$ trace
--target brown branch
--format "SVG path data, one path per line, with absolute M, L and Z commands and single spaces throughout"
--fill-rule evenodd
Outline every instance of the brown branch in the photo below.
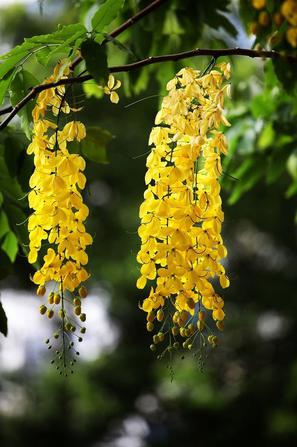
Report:
M 28 93 L 15 107 L 9 106 L 1 110 L 0 111 L 0 116 L 9 113 L 9 114 L 0 124 L 0 131 L 7 126 L 12 119 L 19 111 L 23 107 L 32 99 L 39 93 L 45 89 L 53 87 L 55 85 L 47 84 L 42 84 L 32 88 Z M 154 10 L 158 8 L 163 3 L 168 0 L 154 0 L 154 1 L 126 21 L 121 25 L 112 31 L 109 36 L 114 38 L 116 37 Z M 70 77 L 71 81 L 65 80 L 61 83 L 56 83 L 56 86 L 70 83 L 83 82 L 92 78 L 87 75 L 86 77 L 82 76 L 78 78 L 71 78 Z M 73 72 L 74 68 L 84 59 L 80 56 L 75 59 L 69 69 Z M 104 43 L 108 42 L 105 39 Z
M 155 0 L 143 9 L 130 18 L 125 22 L 110 33 L 109 34 L 110 37 L 114 38 L 116 37 L 147 15 L 159 7 L 163 3 L 168 0 Z M 72 70 L 84 59 L 80 56 L 78 56 L 73 62 L 71 66 Z M 109 39 L 105 39 L 102 43 L 106 43 Z
M 245 56 L 253 58 L 274 59 L 281 59 L 297 63 L 297 58 L 293 56 L 285 56 L 277 52 L 273 51 L 258 50 L 237 48 L 217 49 L 200 49 L 196 49 L 179 53 L 148 57 L 148 58 L 129 64 L 118 66 L 109 67 L 109 73 L 126 72 L 153 64 L 169 61 L 174 61 L 197 56 L 210 56 L 216 58 L 223 56 Z M 62 79 L 56 82 L 38 85 L 32 88 L 28 94 L 15 106 L 6 118 L 0 125 L 0 130 L 7 126 L 10 121 L 18 112 L 25 105 L 39 93 L 44 90 L 66 84 L 82 83 L 92 79 L 92 75 L 85 75 L 81 76 Z

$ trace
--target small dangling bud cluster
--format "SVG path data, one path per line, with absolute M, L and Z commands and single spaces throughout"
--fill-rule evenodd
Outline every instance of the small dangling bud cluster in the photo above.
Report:
M 155 119 L 156 126 L 151 131 L 149 142 L 152 148 L 147 160 L 147 172 L 145 178 L 147 186 L 139 213 L 141 222 L 138 232 L 141 239 L 141 246 L 137 259 L 141 266 L 137 287 L 142 290 L 150 280 L 155 282 L 141 307 L 147 314 L 147 330 L 154 335 L 150 350 L 155 351 L 158 344 L 166 341 L 167 345 L 161 356 L 166 352 L 173 352 L 181 347 L 191 351 L 196 345 L 200 349 L 208 344 L 214 347 L 218 344 L 218 338 L 212 331 L 208 315 L 210 313 L 219 331 L 223 330 L 224 302 L 213 287 L 214 278 L 218 278 L 222 289 L 230 285 L 221 261 L 227 254 L 221 234 L 221 229 L 224 216 L 221 206 L 220 187 L 219 179 L 222 172 L 221 154 L 227 154 L 227 141 L 220 127 L 230 125 L 223 113 L 224 97 L 230 93 L 230 85 L 224 81 L 230 77 L 230 63 L 221 63 L 206 74 L 201 75 L 199 71 L 189 68 L 183 68 L 167 85 L 168 94 L 163 100 L 161 108 Z
M 87 289 L 81 284 L 90 277 L 84 266 L 89 262 L 85 247 L 93 243 L 92 237 L 86 231 L 84 223 L 89 213 L 88 207 L 83 203 L 82 192 L 87 181 L 84 174 L 85 162 L 81 155 L 69 152 L 66 145 L 73 141 L 81 141 L 86 135 L 85 125 L 78 121 L 70 121 L 60 128 L 61 114 L 67 115 L 78 110 L 71 107 L 66 100 L 66 86 L 60 86 L 42 91 L 38 96 L 33 113 L 33 139 L 27 150 L 28 154 L 34 154 L 35 170 L 30 179 L 29 207 L 33 210 L 28 222 L 30 248 L 28 259 L 30 263 L 35 263 L 44 243 L 50 246 L 43 257 L 43 263 L 33 276 L 32 280 L 38 286 L 37 295 L 45 298 L 47 282 L 52 281 L 56 284 L 56 290 L 51 291 L 47 297 L 47 303 L 40 306 L 40 313 L 51 319 L 56 314 L 60 320 L 59 328 L 48 341 L 48 349 L 52 347 L 51 340 L 61 341 L 61 347 L 57 350 L 54 362 L 61 361 L 63 366 L 56 365 L 64 373 L 73 366 L 73 361 L 66 351 L 73 351 L 77 356 L 72 339 L 74 335 L 81 342 L 83 338 L 75 332 L 80 328 L 81 335 L 85 333 L 86 328 L 75 321 L 86 322 L 86 314 L 82 312 L 82 301 L 87 295 Z M 55 68 L 53 74 L 44 83 L 51 83 L 67 78 L 70 72 L 70 62 L 61 61 Z

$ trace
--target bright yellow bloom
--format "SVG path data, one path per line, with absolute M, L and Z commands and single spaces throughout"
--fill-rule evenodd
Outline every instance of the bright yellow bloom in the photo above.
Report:
M 67 291 L 72 293 L 79 294 L 82 283 L 88 279 L 89 275 L 84 266 L 88 263 L 88 257 L 85 251 L 87 246 L 92 244 L 92 238 L 85 230 L 84 222 L 89 213 L 88 207 L 84 204 L 81 192 L 85 185 L 86 179 L 83 173 L 85 166 L 85 161 L 80 155 L 68 153 L 67 143 L 74 140 L 81 141 L 86 135 L 85 125 L 78 121 L 70 121 L 62 129 L 58 128 L 56 123 L 46 118 L 50 108 L 54 116 L 69 112 L 70 108 L 65 99 L 65 89 L 62 85 L 56 89 L 49 89 L 39 93 L 33 113 L 33 139 L 26 152 L 34 155 L 35 170 L 30 179 L 31 192 L 28 197 L 30 207 L 33 211 L 28 221 L 29 237 L 29 252 L 28 259 L 29 263 L 36 263 L 38 254 L 44 244 L 48 247 L 41 266 L 33 276 L 32 281 L 38 286 L 38 294 L 44 290 L 49 281 L 57 282 L 62 299 L 50 300 L 52 306 L 60 306 L 59 314 L 62 319 L 61 332 L 72 331 L 74 327 L 70 315 L 64 308 L 65 303 L 64 295 Z M 62 61 L 54 70 L 54 74 L 44 82 L 51 82 L 66 77 L 69 73 L 69 66 Z M 53 308 L 46 313 L 50 319 L 53 315 Z M 79 312 L 76 305 L 75 315 Z M 65 347 L 63 342 L 63 353 Z
M 106 86 L 104 86 L 104 92 L 106 95 L 110 95 L 110 101 L 113 103 L 118 103 L 119 101 L 119 96 L 117 92 L 114 91 L 121 87 L 121 81 L 115 79 L 113 75 L 109 75 L 109 77 L 108 82 Z
M 227 142 L 221 128 L 230 125 L 223 113 L 225 95 L 230 94 L 230 86 L 223 82 L 230 77 L 230 63 L 222 63 L 202 77 L 198 71 L 191 68 L 183 68 L 167 85 L 168 94 L 163 100 L 161 108 L 155 119 L 156 126 L 151 131 L 149 142 L 152 148 L 147 160 L 147 172 L 145 178 L 147 188 L 139 213 L 141 223 L 138 232 L 141 239 L 141 247 L 136 258 L 141 265 L 137 287 L 142 290 L 150 280 L 154 282 L 149 297 L 144 300 L 142 308 L 149 315 L 148 331 L 153 330 L 153 311 L 163 308 L 164 314 L 164 324 L 170 334 L 176 333 L 175 324 L 180 327 L 182 336 L 188 337 L 187 347 L 194 340 L 197 333 L 202 337 L 208 325 L 200 324 L 195 331 L 193 324 L 199 312 L 209 311 L 216 322 L 224 319 L 223 300 L 215 291 L 212 284 L 214 278 L 218 277 L 222 288 L 228 287 L 230 282 L 220 261 L 228 254 L 221 235 L 221 229 L 224 218 L 221 203 L 219 178 L 222 172 L 221 154 L 227 154 Z M 169 349 L 172 343 L 169 339 Z

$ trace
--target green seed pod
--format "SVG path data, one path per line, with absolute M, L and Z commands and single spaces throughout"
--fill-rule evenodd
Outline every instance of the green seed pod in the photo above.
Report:
M 84 327 L 83 327 L 80 329 L 80 333 L 83 334 L 87 333 L 86 332 L 86 328 Z
M 180 342 L 175 342 L 173 345 L 173 346 L 175 350 L 179 349 L 180 344 L 178 343 Z

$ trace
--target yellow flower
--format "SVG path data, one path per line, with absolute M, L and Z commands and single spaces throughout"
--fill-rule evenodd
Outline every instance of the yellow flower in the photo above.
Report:
M 230 125 L 223 113 L 225 95 L 229 93 L 228 84 L 223 84 L 230 76 L 230 63 L 222 63 L 208 73 L 201 77 L 199 72 L 190 68 L 184 68 L 177 73 L 176 77 L 167 84 L 168 95 L 164 99 L 155 120 L 156 125 L 152 130 L 148 141 L 152 148 L 147 160 L 147 172 L 145 178 L 147 188 L 139 212 L 141 222 L 138 232 L 141 239 L 141 247 L 136 258 L 141 265 L 137 287 L 142 290 L 149 281 L 154 281 L 150 294 L 143 302 L 142 309 L 150 315 L 156 309 L 162 306 L 165 317 L 163 321 L 170 333 L 176 332 L 174 325 L 178 322 L 183 329 L 182 333 L 202 336 L 206 324 L 193 329 L 191 319 L 204 309 L 211 312 L 214 321 L 221 321 L 225 315 L 222 309 L 224 302 L 214 291 L 212 284 L 213 278 L 218 277 L 222 289 L 230 285 L 221 261 L 228 254 L 221 237 L 221 229 L 224 218 L 221 205 L 219 177 L 222 171 L 220 155 L 227 153 L 227 141 L 220 128 Z M 185 318 L 175 318 L 176 312 L 181 313 Z M 149 316 L 149 331 L 154 330 Z
M 117 80 L 115 80 L 114 76 L 110 74 L 108 80 L 108 82 L 106 86 L 104 86 L 104 92 L 106 95 L 110 95 L 110 99 L 112 103 L 118 103 L 119 101 L 119 95 L 114 91 L 121 87 L 121 81 Z

